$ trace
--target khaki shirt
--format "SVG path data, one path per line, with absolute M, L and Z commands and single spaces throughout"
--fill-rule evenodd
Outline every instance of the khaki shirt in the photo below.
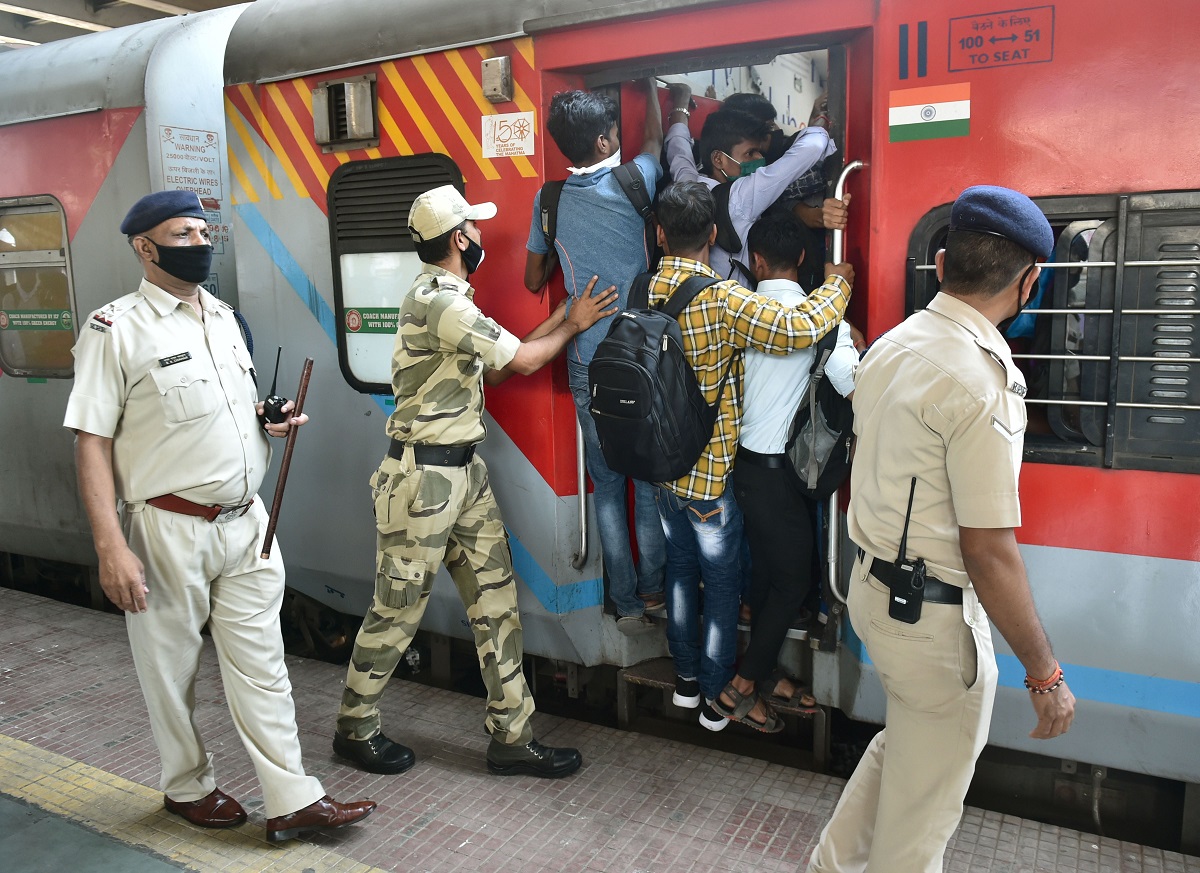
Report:
M 968 584 L 960 547 L 958 527 L 1015 528 L 1021 524 L 1018 483 L 1026 422 L 1025 383 L 999 331 L 972 306 L 941 292 L 927 306 L 875 341 L 857 370 L 853 400 L 854 428 L 858 441 L 852 471 L 852 497 L 847 515 L 850 539 L 873 556 L 891 561 L 897 556 L 912 477 L 917 479 L 907 543 L 907 558 L 925 558 L 930 576 L 964 587 Z
M 247 503 L 259 488 L 269 462 L 271 447 L 254 411 L 257 393 L 249 356 L 232 308 L 201 289 L 202 320 L 191 306 L 144 279 L 138 290 L 92 313 L 82 326 L 75 347 L 75 378 L 63 426 L 112 439 L 116 495 L 124 501 L 140 501 L 172 493 L 200 504 L 237 505 Z
M 392 383 L 396 408 L 387 421 L 387 436 L 408 443 L 439 445 L 466 445 L 479 443 L 484 437 L 482 376 L 485 368 L 502 369 L 514 359 L 521 341 L 479 310 L 473 302 L 474 288 L 465 280 L 437 266 L 425 265 L 401 303 L 392 363 Z

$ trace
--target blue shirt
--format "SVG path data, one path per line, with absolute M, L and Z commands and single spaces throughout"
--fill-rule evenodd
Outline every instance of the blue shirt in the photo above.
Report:
M 555 245 L 568 294 L 573 298 L 581 297 L 593 275 L 599 277 L 595 292 L 616 285 L 620 309 L 626 309 L 630 285 L 637 275 L 650 269 L 650 254 L 646 247 L 645 224 L 621 188 L 611 169 L 603 169 L 587 175 L 571 175 L 563 186 L 558 209 Z M 611 316 L 602 319 L 572 340 L 567 351 L 568 365 L 585 366 L 590 362 L 599 343 L 608 334 Z M 652 199 L 662 173 L 658 157 L 643 152 L 633 160 L 645 182 L 647 195 Z M 535 198 L 527 249 L 536 254 L 548 254 L 541 226 L 540 190 Z

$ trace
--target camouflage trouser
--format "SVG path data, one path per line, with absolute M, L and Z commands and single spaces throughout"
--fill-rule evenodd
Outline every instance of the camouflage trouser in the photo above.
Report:
M 462 600 L 474 635 L 482 677 L 488 693 L 486 730 L 503 743 L 526 744 L 533 738 L 530 719 L 535 707 L 522 672 L 522 632 L 517 604 L 517 594 L 507 537 L 483 461 L 476 457 L 465 467 L 414 467 L 410 449 L 403 461 L 386 457 L 371 479 L 377 528 L 376 594 L 355 642 L 337 723 L 338 733 L 353 739 L 369 739 L 381 730 L 378 702 L 391 675 L 419 627 L 439 565 L 444 561 Z

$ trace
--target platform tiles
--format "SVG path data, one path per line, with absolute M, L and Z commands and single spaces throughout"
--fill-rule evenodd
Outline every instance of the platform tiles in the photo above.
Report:
M 162 811 L 158 765 L 121 618 L 9 590 L 0 590 L 0 794 L 102 833 L 175 866 L 198 871 L 408 871 L 422 873 L 508 869 L 531 873 L 690 873 L 801 870 L 842 789 L 843 780 L 643 735 L 537 714 L 534 729 L 543 743 L 579 746 L 586 764 L 577 775 L 561 780 L 490 777 L 485 768 L 482 700 L 395 679 L 383 701 L 385 731 L 415 748 L 419 763 L 406 775 L 383 777 L 363 773 L 333 758 L 329 744 L 344 671 L 335 665 L 289 658 L 306 767 L 337 799 L 373 798 L 381 807 L 367 822 L 330 835 L 314 835 L 273 848 L 265 843 L 259 786 L 225 707 L 213 648 L 206 645 L 196 690 L 198 722 L 216 762 L 219 785 L 246 805 L 251 821 L 229 831 L 202 831 Z M 1200 859 L 969 808 L 946 856 L 946 871 L 1010 873 L 1200 873 Z M 40 870 L 35 857 L 7 869 Z

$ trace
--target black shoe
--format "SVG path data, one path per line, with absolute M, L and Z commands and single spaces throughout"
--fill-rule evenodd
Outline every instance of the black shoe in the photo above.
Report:
M 352 740 L 336 733 L 333 742 L 333 750 L 339 756 L 352 762 L 365 771 L 378 774 L 398 774 L 408 770 L 415 764 L 415 753 L 408 747 L 390 740 L 381 733 L 367 740 Z
M 692 709 L 697 708 L 701 702 L 699 683 L 697 679 L 685 679 L 677 676 L 675 682 L 675 688 L 672 699 L 673 704 L 683 708 Z
M 524 745 L 507 745 L 493 738 L 487 751 L 487 768 L 494 775 L 530 775 L 548 778 L 560 778 L 575 772 L 582 765 L 582 758 L 578 750 L 571 748 L 557 748 L 544 746 L 535 739 Z

